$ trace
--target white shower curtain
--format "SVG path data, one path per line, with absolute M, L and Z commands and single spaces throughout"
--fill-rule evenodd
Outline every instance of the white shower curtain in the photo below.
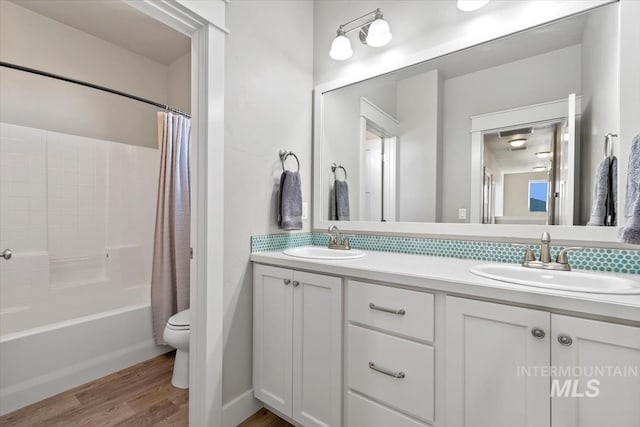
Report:
M 167 321 L 172 315 L 189 307 L 190 271 L 190 196 L 189 173 L 189 155 L 190 119 L 176 114 L 158 112 L 158 134 L 161 156 L 155 230 L 151 290 L 151 300 L 154 341 L 158 344 L 164 344 L 163 333 Z

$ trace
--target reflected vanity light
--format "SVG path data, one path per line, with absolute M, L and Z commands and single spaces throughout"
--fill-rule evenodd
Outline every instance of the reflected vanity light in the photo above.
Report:
M 535 155 L 537 158 L 542 159 L 546 159 L 551 157 L 551 152 L 549 151 L 542 151 L 540 152 L 536 152 Z
M 524 146 L 527 140 L 526 138 L 517 138 L 519 139 L 514 139 L 507 142 L 511 145 L 511 147 L 516 148 Z
M 546 171 L 550 168 L 547 166 L 535 166 L 534 168 L 533 166 L 533 171 L 538 172 Z
M 466 12 L 474 11 L 479 9 L 483 7 L 490 2 L 488 0 L 457 0 L 457 6 L 459 10 Z
M 345 36 L 352 31 L 359 30 L 359 38 L 362 43 L 374 47 L 380 47 L 384 46 L 390 42 L 392 37 L 388 23 L 383 19 L 383 15 L 379 8 L 364 15 L 339 26 L 336 36 L 332 43 L 330 53 L 330 57 L 336 60 L 345 60 L 351 57 L 353 53 L 350 40 Z

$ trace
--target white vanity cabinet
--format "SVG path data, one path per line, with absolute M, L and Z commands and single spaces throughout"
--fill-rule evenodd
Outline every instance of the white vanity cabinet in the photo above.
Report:
M 518 368 L 532 366 L 550 366 L 550 316 L 548 312 L 454 297 L 446 297 L 446 427 L 546 427 L 550 425 L 549 379 L 542 377 L 531 377 L 519 375 Z
M 347 284 L 347 315 L 348 319 L 346 349 L 347 414 L 346 425 L 350 427 L 414 427 L 430 425 L 434 419 L 434 369 L 435 357 L 433 344 L 434 330 L 434 298 L 433 294 L 350 280 Z
M 625 427 L 640 427 L 640 328 L 566 316 L 551 314 L 552 337 L 551 356 L 553 367 L 580 367 L 584 376 L 594 374 L 592 378 L 583 377 L 579 380 L 577 392 L 585 397 L 566 397 L 573 392 L 573 382 L 567 382 L 567 378 L 555 378 L 558 382 L 552 401 L 552 427 L 602 427 L 606 426 Z M 589 372 L 594 367 L 605 368 L 604 372 L 597 373 Z M 598 383 L 592 383 L 590 389 L 588 379 L 596 379 Z M 620 368 L 615 371 L 609 368 Z
M 254 264 L 254 326 L 253 369 L 254 396 L 272 408 L 306 427 L 337 427 L 341 425 L 342 377 L 342 278 L 308 273 L 263 265 Z
M 553 314 L 544 311 L 448 296 L 446 302 L 446 427 L 599 427 L 603 426 L 636 427 L 640 425 L 640 376 L 591 376 L 589 372 L 595 368 L 630 368 L 637 373 L 640 368 L 640 328 Z M 587 376 L 574 383 L 573 378 L 560 377 L 562 367 L 582 370 Z M 588 396 L 596 390 L 588 388 L 588 379 L 598 379 L 598 395 Z

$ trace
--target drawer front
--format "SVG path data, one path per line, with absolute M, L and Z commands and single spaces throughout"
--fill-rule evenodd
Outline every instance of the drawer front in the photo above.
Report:
M 433 422 L 434 400 L 434 352 L 431 346 L 417 343 L 353 325 L 348 325 L 348 387 L 399 410 L 428 422 Z
M 427 342 L 433 342 L 434 330 L 434 298 L 432 294 L 355 281 L 348 281 L 348 320 Z
M 428 427 L 428 425 L 419 422 L 404 415 L 392 410 L 352 392 L 348 392 L 347 401 L 348 408 L 347 423 L 347 427 Z

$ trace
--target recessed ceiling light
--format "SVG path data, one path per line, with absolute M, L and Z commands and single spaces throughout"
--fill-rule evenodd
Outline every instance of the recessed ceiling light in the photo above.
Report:
M 510 147 L 518 148 L 516 147 L 521 147 L 526 143 L 527 139 L 525 138 L 517 138 L 519 139 L 514 139 L 507 142 L 512 146 Z
M 489 3 L 489 0 L 457 0 L 457 6 L 459 10 L 466 12 L 474 11 L 479 9 Z
M 536 152 L 535 155 L 537 158 L 542 159 L 546 159 L 551 157 L 551 152 L 549 151 L 542 151 L 540 152 Z
M 546 171 L 548 169 L 547 166 L 537 166 L 532 169 L 537 172 Z

